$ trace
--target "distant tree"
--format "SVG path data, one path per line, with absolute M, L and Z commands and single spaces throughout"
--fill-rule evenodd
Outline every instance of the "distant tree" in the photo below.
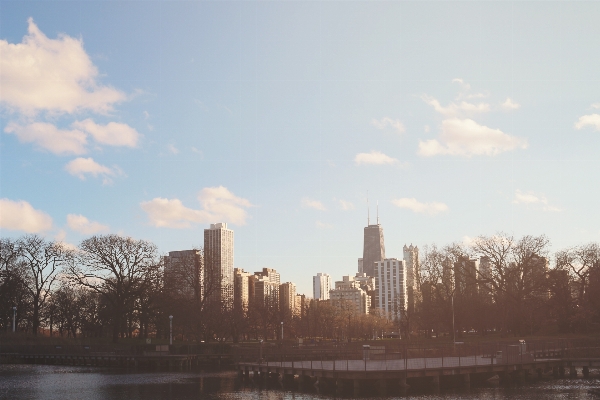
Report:
M 26 267 L 21 257 L 21 250 L 17 240 L 6 238 L 0 238 L 0 304 L 4 305 L 0 310 L 0 327 L 3 329 L 12 327 L 13 311 L 12 307 L 17 307 L 16 318 L 17 327 L 21 318 L 31 313 L 31 303 L 26 285 L 28 277 Z
M 70 280 L 97 293 L 110 305 L 113 328 L 112 337 L 115 344 L 123 330 L 126 316 L 135 302 L 153 284 L 153 280 L 161 266 L 161 262 L 157 254 L 156 246 L 151 242 L 110 234 L 111 235 L 94 236 L 81 242 L 76 258 L 76 262 L 71 263 L 68 270 Z
M 31 322 L 33 335 L 37 335 L 40 324 L 40 320 L 46 300 L 52 291 L 62 267 L 66 265 L 72 258 L 73 252 L 61 243 L 47 241 L 39 235 L 28 235 L 18 240 L 18 244 L 20 251 L 20 255 L 27 271 L 27 277 L 25 284 L 29 294 L 32 308 Z

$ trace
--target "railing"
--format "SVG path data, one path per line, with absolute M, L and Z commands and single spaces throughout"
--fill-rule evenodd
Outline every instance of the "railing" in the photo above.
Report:
M 578 358 L 600 358 L 600 340 L 589 339 L 573 340 L 558 339 L 549 341 L 535 340 L 522 342 L 504 343 L 405 344 L 400 342 L 391 342 L 381 341 L 364 348 L 362 343 L 340 343 L 305 346 L 292 346 L 288 344 L 270 343 L 256 344 L 252 346 L 239 346 L 234 349 L 234 356 L 238 362 L 258 363 L 273 366 L 319 370 L 407 370 L 467 367 L 503 364 L 520 364 L 547 359 Z

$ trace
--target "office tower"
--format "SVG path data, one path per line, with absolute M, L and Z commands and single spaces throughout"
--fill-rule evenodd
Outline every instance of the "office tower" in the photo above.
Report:
M 234 264 L 234 234 L 232 230 L 227 229 L 227 223 L 211 224 L 209 229 L 204 230 L 205 281 L 204 287 L 210 302 L 218 302 L 224 307 L 229 308 L 233 307 L 234 287 L 234 276 L 233 272 Z
M 407 306 L 406 301 L 406 265 L 404 261 L 393 258 L 389 258 L 375 263 L 375 280 L 377 295 L 377 306 L 389 319 L 400 320 Z
M 329 292 L 332 287 L 332 283 L 331 276 L 327 274 L 323 273 L 317 273 L 317 275 L 313 277 L 313 298 L 316 300 L 329 300 Z
M 358 273 L 360 274 L 364 273 L 363 266 L 363 258 L 358 258 Z
M 407 310 L 409 314 L 414 313 L 420 291 L 419 282 L 420 279 L 419 274 L 419 268 L 418 247 L 411 244 L 410 246 L 403 245 L 403 258 L 406 264 L 406 276 L 407 298 Z
M 385 252 L 383 230 L 379 222 L 379 218 L 377 215 L 377 225 L 371 225 L 368 217 L 368 226 L 364 228 L 364 238 L 363 255 L 362 270 L 358 272 L 363 272 L 367 274 L 367 276 L 374 276 L 374 271 L 375 263 L 385 259 Z
M 279 286 L 279 293 L 280 309 L 284 315 L 289 316 L 293 316 L 296 312 L 296 285 L 290 282 L 286 282 Z
M 252 274 L 247 272 L 242 269 L 238 268 L 234 268 L 234 309 L 245 312 L 248 310 L 249 300 L 249 281 Z
M 484 298 L 491 299 L 492 293 L 492 286 L 491 282 L 492 274 L 492 267 L 490 259 L 486 256 L 482 256 L 479 260 L 479 274 L 478 278 L 480 283 L 479 284 L 479 289 Z
M 204 269 L 202 267 L 202 250 L 184 250 L 182 251 L 171 251 L 168 256 L 164 256 L 164 279 L 165 289 L 172 295 L 180 296 L 185 298 L 201 300 Z
M 368 314 L 371 304 L 371 299 L 367 292 L 361 288 L 361 282 L 352 276 L 343 276 L 341 281 L 335 281 L 335 289 L 330 291 L 330 299 L 339 312 L 343 313 L 348 312 L 352 314 Z

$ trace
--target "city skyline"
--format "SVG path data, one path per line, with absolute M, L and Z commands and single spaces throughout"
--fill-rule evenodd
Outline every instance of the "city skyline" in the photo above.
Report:
M 600 216 L 594 211 L 599 203 L 600 87 L 596 77 L 600 60 L 591 49 L 600 35 L 598 3 L 396 2 L 241 2 L 0 2 L 0 86 L 0 236 L 15 238 L 33 232 L 74 245 L 95 234 L 116 233 L 155 242 L 162 254 L 203 246 L 203 230 L 213 223 L 226 222 L 236 233 L 235 267 L 251 272 L 271 267 L 296 284 L 298 293 L 312 293 L 310 277 L 324 271 L 336 279 L 354 272 L 363 244 L 370 198 L 372 216 L 377 202 L 386 241 L 385 256 L 402 258 L 404 245 L 468 243 L 476 236 L 506 232 L 515 236 L 547 234 L 553 252 L 577 244 L 600 241 Z

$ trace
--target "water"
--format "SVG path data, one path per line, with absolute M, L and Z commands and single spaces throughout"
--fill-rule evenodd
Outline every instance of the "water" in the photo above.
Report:
M 114 370 L 82 367 L 27 365 L 0 365 L 0 400 L 70 399 L 91 400 L 174 400 L 203 399 L 226 400 L 305 400 L 332 399 L 333 397 L 316 394 L 285 391 L 275 389 L 261 390 L 248 384 L 244 385 L 237 380 L 234 372 L 171 372 L 150 372 L 130 373 Z M 588 393 L 588 389 L 600 387 L 600 379 L 595 377 L 588 379 L 563 379 L 535 382 L 513 387 L 479 387 L 468 390 L 443 391 L 439 394 L 411 393 L 402 399 L 444 400 L 475 399 L 492 399 L 496 400 L 513 399 L 591 399 L 596 398 Z

